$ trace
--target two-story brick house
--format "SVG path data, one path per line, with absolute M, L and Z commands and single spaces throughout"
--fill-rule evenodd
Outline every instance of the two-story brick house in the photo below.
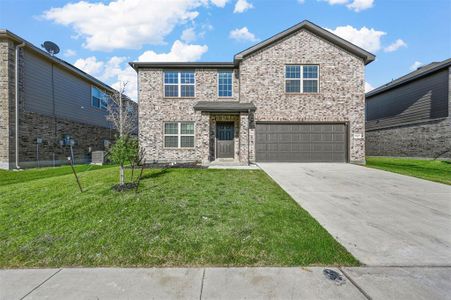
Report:
M 243 164 L 251 162 L 346 162 L 365 163 L 365 125 L 364 66 L 375 59 L 374 55 L 308 21 L 304 21 L 235 55 L 233 62 L 170 63 L 136 62 L 129 63 L 137 71 L 139 90 L 139 136 L 141 145 L 146 151 L 146 162 L 181 162 L 196 161 L 208 164 L 214 161 L 231 161 Z

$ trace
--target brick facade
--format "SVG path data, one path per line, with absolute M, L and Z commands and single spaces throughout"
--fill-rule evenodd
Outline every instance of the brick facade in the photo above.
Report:
M 66 158 L 71 155 L 69 146 L 60 146 L 59 142 L 66 134 L 76 141 L 73 147 L 75 163 L 85 163 L 90 162 L 90 151 L 105 150 L 104 143 L 105 140 L 114 141 L 114 131 L 108 128 L 79 123 L 59 118 L 53 118 L 34 113 L 26 112 L 22 112 L 20 120 L 19 131 L 19 157 L 21 167 L 36 167 L 38 163 L 36 139 L 40 138 L 44 141 L 39 147 L 39 164 L 42 166 L 46 165 L 49 166 L 67 163 Z
M 9 167 L 10 154 L 14 143 L 13 137 L 14 133 L 14 99 L 15 95 L 14 86 L 14 59 L 15 55 L 14 42 L 7 40 L 0 40 L 0 168 L 5 168 Z
M 364 124 L 364 62 L 359 58 L 305 30 L 301 30 L 263 50 L 259 51 L 244 59 L 240 66 L 240 81 L 241 85 L 240 102 L 253 102 L 257 109 L 255 113 L 255 121 L 331 122 L 349 122 L 351 139 L 350 144 L 350 162 L 364 163 L 365 157 L 364 138 L 353 139 L 354 134 L 360 134 L 363 138 L 365 129 Z M 319 64 L 319 81 L 320 89 L 318 94 L 285 94 L 284 67 L 288 64 Z M 251 143 L 251 147 L 255 147 L 255 143 Z
M 251 102 L 257 107 L 255 115 L 244 113 L 232 115 L 211 115 L 194 111 L 193 106 L 199 101 L 222 101 L 217 95 L 217 69 L 195 69 L 196 87 L 196 96 L 192 98 L 164 98 L 163 93 L 163 68 L 138 68 L 140 112 L 139 119 L 141 145 L 146 149 L 147 162 L 166 161 L 199 161 L 206 163 L 215 159 L 215 121 L 222 118 L 231 118 L 235 123 L 235 160 L 244 163 L 255 161 L 255 122 L 264 121 L 317 122 L 340 122 L 349 124 L 350 135 L 349 156 L 351 162 L 364 163 L 365 159 L 364 94 L 364 60 L 356 56 L 306 30 L 301 30 L 244 58 L 235 69 L 233 101 L 242 102 Z M 284 68 L 285 64 L 316 64 L 320 66 L 320 92 L 316 94 L 286 94 L 284 90 Z M 164 149 L 163 144 L 163 124 L 167 121 L 195 121 L 195 149 Z
M 424 122 L 375 130 L 370 130 L 366 132 L 366 139 L 367 154 L 370 156 L 410 157 L 417 158 L 432 158 L 451 159 L 451 68 L 448 68 L 448 117 L 443 119 Z

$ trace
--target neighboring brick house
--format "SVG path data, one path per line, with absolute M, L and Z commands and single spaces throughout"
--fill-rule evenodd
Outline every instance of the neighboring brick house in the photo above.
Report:
M 367 154 L 371 156 L 413 157 L 451 159 L 451 58 L 440 62 L 433 62 L 371 91 L 366 94 L 366 113 L 367 117 L 366 128 L 366 142 Z
M 364 66 L 375 59 L 374 55 L 308 21 L 304 21 L 234 56 L 233 62 L 217 63 L 202 62 L 198 63 L 167 63 L 133 62 L 129 64 L 138 72 L 139 132 L 140 145 L 146 150 L 146 162 L 182 162 L 195 161 L 207 164 L 216 161 L 224 161 L 246 164 L 250 162 L 280 161 L 287 162 L 348 162 L 365 163 Z
M 114 134 L 109 123 L 106 119 L 107 111 L 105 107 L 106 102 L 101 99 L 105 94 L 116 92 L 112 88 L 68 63 L 38 48 L 16 35 L 6 30 L 0 30 L 0 168 L 9 169 L 20 167 L 29 167 L 54 165 L 66 163 L 66 158 L 69 154 L 69 149 L 67 145 L 72 139 L 75 143 L 73 149 L 76 163 L 90 162 L 90 151 L 104 150 L 106 141 L 112 141 Z M 16 75 L 16 50 L 18 54 L 18 83 L 17 87 L 18 91 L 18 129 L 16 137 Z M 16 141 L 18 145 L 16 150 Z

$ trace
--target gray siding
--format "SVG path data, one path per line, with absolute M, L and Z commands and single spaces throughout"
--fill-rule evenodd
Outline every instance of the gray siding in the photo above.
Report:
M 400 125 L 418 121 L 425 121 L 440 118 L 448 117 L 448 69 L 432 74 L 389 91 L 367 98 L 366 105 L 366 112 L 367 118 L 366 129 L 369 130 Z
M 39 113 L 48 116 L 53 116 L 53 111 L 55 110 L 56 117 L 87 124 L 108 127 L 110 126 L 106 120 L 106 112 L 98 109 L 91 106 L 91 84 L 72 74 L 56 65 L 53 66 L 53 77 L 52 74 L 52 64 L 29 51 L 25 51 L 24 56 L 24 107 L 26 111 Z M 52 91 L 52 76 L 53 78 L 54 87 Z M 53 96 L 55 100 L 55 104 L 53 107 Z

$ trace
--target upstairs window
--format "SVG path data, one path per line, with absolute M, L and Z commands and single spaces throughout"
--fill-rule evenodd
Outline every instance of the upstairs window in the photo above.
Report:
M 107 94 L 96 87 L 92 85 L 91 90 L 91 105 L 94 107 L 104 110 L 106 110 L 108 106 L 109 97 Z
M 319 65 L 285 65 L 285 93 L 319 93 L 319 83 L 318 85 L 319 77 Z
M 218 96 L 221 97 L 232 97 L 232 91 L 233 87 L 232 80 L 233 72 L 231 71 L 219 71 L 218 74 Z
M 195 76 L 194 71 L 164 71 L 164 97 L 195 97 Z
M 164 124 L 164 148 L 194 148 L 194 122 L 168 122 Z

